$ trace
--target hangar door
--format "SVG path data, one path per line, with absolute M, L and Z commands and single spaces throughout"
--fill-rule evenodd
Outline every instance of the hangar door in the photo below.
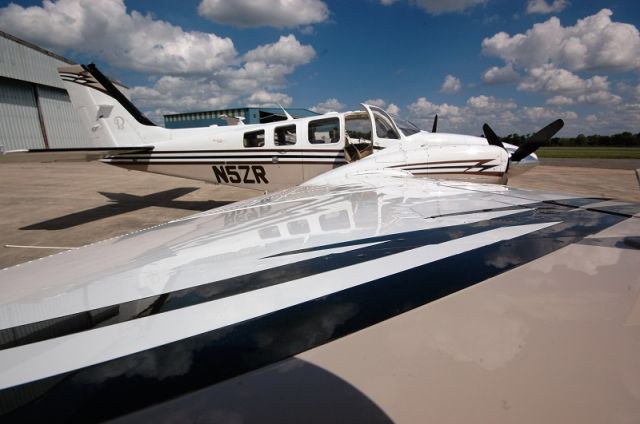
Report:
M 45 148 L 44 139 L 41 128 L 33 85 L 19 81 L 4 78 L 0 78 L 0 145 L 3 145 L 6 150 L 31 148 Z

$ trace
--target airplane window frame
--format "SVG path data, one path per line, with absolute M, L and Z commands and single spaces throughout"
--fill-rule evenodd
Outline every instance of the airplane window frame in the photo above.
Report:
M 331 117 L 329 118 L 324 118 L 313 120 L 308 122 L 308 140 L 310 144 L 336 144 L 340 142 L 341 136 L 341 125 L 339 117 Z M 315 133 L 311 129 L 335 124 L 335 128 L 333 129 L 328 130 L 329 135 L 334 129 L 338 131 L 336 131 L 337 137 L 332 138 L 328 141 L 324 140 L 318 140 L 311 136 Z
M 375 111 L 373 112 L 374 116 L 375 128 L 376 134 L 378 138 L 395 139 L 400 139 L 400 136 L 396 130 L 391 122 L 389 122 L 387 118 L 380 114 L 377 114 Z M 380 129 L 385 130 L 380 132 Z M 378 134 L 383 131 L 383 134 Z
M 265 146 L 266 137 L 265 134 L 265 129 L 245 132 L 243 135 L 243 146 L 246 148 L 260 148 Z M 256 134 L 255 141 L 248 142 L 247 136 Z M 261 144 L 260 141 L 260 134 L 261 136 Z
M 274 128 L 274 146 L 289 146 L 297 144 L 297 126 L 294 124 L 290 124 L 288 125 L 284 125 L 278 126 Z M 294 140 L 293 143 L 287 142 L 285 141 L 281 143 L 279 139 L 278 132 L 279 130 L 286 131 L 291 128 L 293 128 L 293 133 L 289 132 L 289 134 L 294 136 Z M 286 139 L 286 135 L 283 134 L 285 139 Z

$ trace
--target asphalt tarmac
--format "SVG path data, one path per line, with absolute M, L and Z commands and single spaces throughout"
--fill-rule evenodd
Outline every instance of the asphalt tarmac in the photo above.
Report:
M 261 194 L 255 191 L 208 184 L 179 178 L 125 170 L 97 162 L 87 163 L 0 164 L 0 211 L 0 268 L 8 267 L 66 250 L 153 226 L 181 217 Z M 523 175 L 510 180 L 509 185 L 522 188 L 617 199 L 640 203 L 640 188 L 634 170 L 640 168 L 640 161 L 625 162 L 623 166 L 609 160 L 582 163 L 588 167 L 580 166 L 580 161 L 570 160 L 563 164 L 556 161 L 552 164 L 542 165 Z

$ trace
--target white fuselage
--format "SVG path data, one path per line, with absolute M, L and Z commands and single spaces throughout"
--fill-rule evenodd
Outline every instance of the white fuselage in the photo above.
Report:
M 154 150 L 107 157 L 104 162 L 120 167 L 270 192 L 297 185 L 348 163 L 344 150 L 347 140 L 372 143 L 370 139 L 354 139 L 348 128 L 352 116 L 363 112 L 334 113 L 309 118 L 302 118 L 265 124 L 214 127 L 180 130 L 165 130 L 170 140 L 154 143 Z M 384 168 L 407 171 L 417 176 L 427 176 L 437 178 L 478 180 L 488 182 L 501 182 L 507 167 L 509 157 L 504 150 L 487 144 L 484 138 L 471 136 L 422 132 L 408 136 L 400 135 L 396 138 L 381 138 L 373 131 L 373 154 L 349 164 L 348 170 L 374 170 Z

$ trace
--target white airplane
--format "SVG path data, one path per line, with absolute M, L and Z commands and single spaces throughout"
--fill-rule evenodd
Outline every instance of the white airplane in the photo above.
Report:
M 640 420 L 640 333 L 640 206 L 616 201 L 516 189 L 498 184 L 418 177 L 401 165 L 413 151 L 391 146 L 312 178 L 299 185 L 0 271 L 0 422 L 9 422 L 323 422 L 635 422 Z
M 422 131 L 409 122 L 394 119 L 378 107 L 363 104 L 364 111 L 327 113 L 320 116 L 295 119 L 286 113 L 288 120 L 265 124 L 218 126 L 204 128 L 170 129 L 155 126 L 93 65 L 75 65 L 58 69 L 73 104 L 90 134 L 90 147 L 86 149 L 36 149 L 5 152 L 1 159 L 8 161 L 99 159 L 109 164 L 129 169 L 175 176 L 269 192 L 297 185 L 346 163 L 359 162 L 348 169 L 368 170 L 389 169 L 406 170 L 417 176 L 491 182 L 506 182 L 507 174 L 522 173 L 539 162 L 533 152 L 563 127 L 563 121 L 559 119 L 534 135 L 520 148 L 502 142 L 485 123 L 487 138 L 434 132 Z

